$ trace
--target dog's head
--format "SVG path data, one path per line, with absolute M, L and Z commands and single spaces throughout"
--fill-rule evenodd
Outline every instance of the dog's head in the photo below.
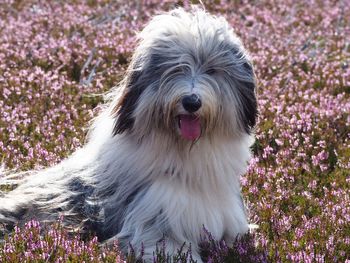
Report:
M 225 19 L 212 16 L 202 10 L 195 9 L 191 12 L 187 12 L 180 8 L 165 14 L 154 17 L 139 35 L 139 43 L 132 60 L 126 77 L 123 83 L 124 88 L 123 93 L 114 107 L 113 111 L 116 119 L 114 130 L 114 134 L 127 133 L 133 133 L 142 137 L 154 131 L 162 132 L 180 139 L 195 141 L 201 137 L 222 135 L 231 136 L 243 133 L 250 133 L 255 124 L 257 112 L 257 105 L 255 93 L 255 76 L 251 62 L 241 42 Z

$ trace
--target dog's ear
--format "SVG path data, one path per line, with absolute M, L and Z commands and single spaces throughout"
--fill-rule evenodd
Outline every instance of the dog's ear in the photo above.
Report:
M 249 58 L 244 55 L 246 52 L 234 46 L 231 50 L 234 60 L 238 62 L 233 66 L 238 72 L 236 79 L 238 93 L 241 106 L 239 112 L 240 118 L 242 122 L 245 133 L 246 132 L 249 134 L 254 127 L 255 126 L 258 113 L 257 105 L 256 90 L 256 77 L 252 63 Z
M 255 83 L 247 82 L 241 82 L 244 88 L 244 92 L 242 89 L 239 89 L 240 93 L 240 98 L 242 107 L 240 111 L 241 119 L 243 121 L 244 129 L 247 133 L 250 133 L 252 129 L 255 126 L 258 113 L 257 106 L 257 102 L 255 88 Z
M 243 122 L 244 130 L 249 134 L 254 126 L 255 126 L 258 113 L 257 105 L 256 90 L 256 78 L 252 64 L 248 60 L 243 64 L 243 68 L 250 81 L 243 80 L 239 80 L 239 87 L 238 89 L 240 97 L 241 105 L 242 106 L 240 111 L 241 119 Z
M 135 121 L 133 114 L 141 95 L 148 86 L 152 86 L 155 90 L 159 85 L 159 80 L 164 71 L 164 67 L 162 65 L 167 62 L 167 58 L 155 53 L 156 54 L 150 54 L 147 59 L 144 57 L 134 58 L 129 70 L 130 73 L 126 77 L 124 85 L 124 92 L 113 110 L 113 113 L 116 119 L 115 125 L 113 131 L 113 135 L 119 134 L 132 129 Z
M 135 67 L 131 67 L 130 74 L 126 77 L 125 84 L 125 88 L 121 97 L 118 102 L 113 109 L 113 113 L 116 119 L 115 124 L 113 131 L 113 135 L 120 134 L 128 130 L 132 129 L 135 119 L 134 121 L 133 113 L 136 107 L 138 101 L 144 89 L 144 84 L 139 80 L 142 75 L 142 69 L 132 69 Z

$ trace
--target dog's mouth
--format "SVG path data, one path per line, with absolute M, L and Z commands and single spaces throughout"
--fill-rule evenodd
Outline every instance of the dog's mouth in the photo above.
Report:
M 199 116 L 197 116 L 193 114 L 180 114 L 182 115 L 178 115 L 178 124 L 180 132 L 181 135 L 184 139 L 193 141 L 198 139 L 200 137 L 201 133 L 201 125 Z

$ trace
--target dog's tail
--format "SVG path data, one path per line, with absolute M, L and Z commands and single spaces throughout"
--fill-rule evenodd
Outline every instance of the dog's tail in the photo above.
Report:
M 53 201 L 58 194 L 57 186 L 53 187 L 52 181 L 50 177 L 52 172 L 48 170 L 38 171 L 31 171 L 15 173 L 3 170 L 1 175 L 0 182 L 1 191 L 0 194 L 0 222 L 9 229 L 15 224 L 24 222 L 34 217 L 40 219 L 45 206 L 47 208 L 51 206 L 51 200 Z M 50 208 L 46 210 L 52 212 Z
M 48 223 L 57 221 L 60 217 L 64 216 L 64 223 L 70 226 L 75 230 L 81 230 L 85 222 L 98 212 L 91 204 L 94 188 L 93 184 L 80 175 L 86 173 L 83 167 L 72 167 L 67 161 L 53 167 L 39 171 L 34 170 L 25 172 L 16 173 L 6 172 L 3 168 L 0 172 L 0 232 L 5 233 L 12 229 L 15 224 L 22 225 L 29 220 L 34 219 Z

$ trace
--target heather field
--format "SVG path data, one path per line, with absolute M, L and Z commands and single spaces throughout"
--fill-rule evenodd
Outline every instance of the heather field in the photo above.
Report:
M 245 1 L 203 0 L 209 12 L 225 16 L 240 37 L 253 58 L 258 81 L 259 118 L 256 129 L 256 141 L 252 149 L 254 156 L 247 172 L 242 178 L 244 198 L 250 211 L 250 221 L 260 226 L 254 233 L 231 247 L 217 243 L 208 236 L 204 251 L 208 262 L 350 262 L 350 1 L 338 1 Z M 93 0 L 57 1 L 23 1 L 5 0 L 0 2 L 0 162 L 8 169 L 26 170 L 54 165 L 83 144 L 89 121 L 98 113 L 103 99 L 101 95 L 120 81 L 127 66 L 135 44 L 135 32 L 139 31 L 152 15 L 176 6 L 188 6 L 188 2 L 166 0 L 122 1 Z M 71 237 L 58 225 L 43 231 L 44 227 L 32 220 L 24 229 L 17 228 L 9 239 L 0 245 L 0 262 L 122 262 L 117 246 L 108 249 L 99 247 L 97 240 L 83 241 L 77 236 Z M 155 262 L 167 262 L 159 250 Z M 186 262 L 186 252 L 173 261 Z M 131 254 L 126 262 L 137 262 Z

